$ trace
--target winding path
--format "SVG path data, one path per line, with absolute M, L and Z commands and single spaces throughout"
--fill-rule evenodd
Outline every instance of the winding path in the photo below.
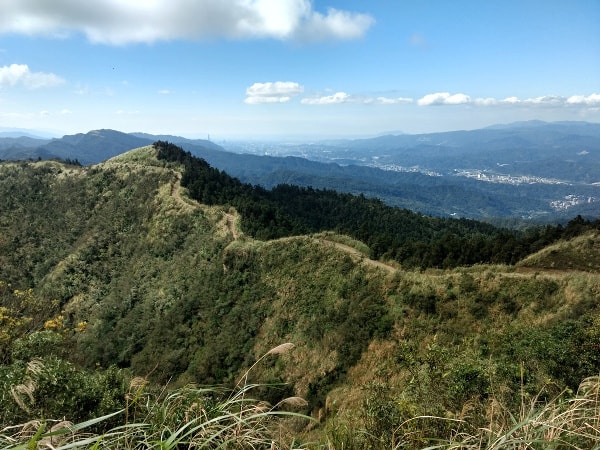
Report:
M 193 209 L 202 207 L 202 205 L 196 201 L 190 198 L 183 198 L 181 195 L 181 182 L 182 174 L 176 171 L 176 180 L 171 185 L 171 196 L 181 205 L 187 209 Z M 241 237 L 236 226 L 236 222 L 237 218 L 235 214 L 222 211 L 224 218 L 225 226 L 233 238 L 233 240 L 237 240 Z
M 383 269 L 391 273 L 396 271 L 397 268 L 389 264 L 379 261 L 368 258 L 363 253 L 356 249 L 348 245 L 343 244 L 333 241 L 322 238 L 315 239 L 320 243 L 325 245 L 332 246 L 342 251 L 347 253 L 351 256 L 363 263 L 372 267 Z

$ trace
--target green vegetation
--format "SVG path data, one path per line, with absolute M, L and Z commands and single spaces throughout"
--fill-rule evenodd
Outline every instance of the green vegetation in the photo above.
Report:
M 0 446 L 30 446 L 47 438 L 55 419 L 77 424 L 72 445 L 111 448 L 195 446 L 218 433 L 227 441 L 237 425 L 258 436 L 255 447 L 315 447 L 343 449 L 392 448 L 548 448 L 550 442 L 568 448 L 592 448 L 598 444 L 598 375 L 600 371 L 600 278 L 598 271 L 598 224 L 577 217 L 566 226 L 516 232 L 468 221 L 433 219 L 391 208 L 363 198 L 287 186 L 271 191 L 244 185 L 177 148 L 167 144 L 139 149 L 90 168 L 50 162 L 1 163 L 0 171 L 0 255 Z M 503 237 L 507 239 L 497 248 L 512 256 L 498 264 L 484 254 Z M 291 402 L 313 420 L 280 414 L 282 405 Z M 454 246 L 472 254 L 479 264 L 461 266 Z M 272 356 L 280 342 L 294 342 L 293 351 Z M 390 265 L 370 259 L 374 254 L 393 261 Z M 530 255 L 515 265 L 507 264 L 519 255 Z M 385 251 L 387 238 L 399 244 Z
M 204 161 L 170 143 L 159 141 L 154 144 L 159 159 L 178 162 L 184 166 L 182 185 L 188 188 L 190 196 L 202 203 L 233 206 L 241 213 L 243 230 L 256 239 L 269 239 L 332 230 L 366 243 L 371 250 L 371 257 L 393 259 L 407 267 L 432 267 L 445 268 L 484 263 L 512 264 L 561 238 L 581 233 L 581 229 L 595 229 L 600 223 L 585 222 L 580 216 L 565 227 L 560 226 L 532 229 L 519 233 L 512 230 L 498 228 L 474 220 L 430 218 L 407 210 L 391 207 L 378 200 L 327 190 L 318 190 L 288 185 L 280 185 L 268 191 L 260 187 L 245 184 L 221 171 L 211 167 Z
M 4 448 L 30 448 L 43 447 L 112 449 L 117 448 L 155 448 L 166 449 L 189 448 L 269 448 L 276 441 L 294 446 L 295 440 L 290 431 L 290 426 L 309 423 L 311 419 L 293 411 L 307 403 L 300 397 L 286 397 L 274 405 L 251 398 L 252 392 L 264 386 L 247 383 L 245 377 L 232 389 L 214 387 L 202 388 L 190 385 L 167 392 L 154 390 L 149 387 L 146 379 L 138 377 L 132 379 L 123 397 L 125 401 L 123 408 L 95 418 L 75 424 L 67 420 L 58 421 L 51 427 L 44 421 L 32 421 L 0 431 L 0 445 Z M 269 351 L 260 359 L 287 351 L 293 344 L 283 344 Z M 43 411 L 46 418 L 52 411 Z

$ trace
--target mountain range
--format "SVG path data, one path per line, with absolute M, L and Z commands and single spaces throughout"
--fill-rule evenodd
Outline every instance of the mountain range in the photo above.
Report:
M 517 218 L 551 222 L 564 221 L 577 215 L 593 218 L 600 214 L 600 124 L 584 122 L 553 122 L 530 121 L 489 127 L 476 130 L 410 135 L 388 135 L 367 139 L 322 141 L 310 143 L 225 142 L 221 145 L 202 139 L 188 139 L 178 136 L 120 132 L 113 130 L 95 130 L 84 134 L 68 135 L 58 139 L 35 139 L 30 136 L 16 137 L 0 137 L 0 159 L 59 159 L 77 161 L 84 165 L 95 164 L 131 149 L 160 140 L 172 142 L 209 162 L 213 166 L 245 182 L 271 188 L 282 183 L 328 189 L 379 198 L 390 205 L 406 208 L 430 215 L 463 217 L 480 219 Z

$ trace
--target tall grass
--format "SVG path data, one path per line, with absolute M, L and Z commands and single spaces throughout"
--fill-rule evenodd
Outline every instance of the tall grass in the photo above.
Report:
M 567 390 L 549 401 L 543 402 L 539 400 L 540 394 L 527 403 L 523 395 L 520 409 L 516 415 L 493 400 L 490 410 L 490 422 L 487 427 L 476 429 L 473 433 L 463 432 L 457 433 L 446 442 L 442 442 L 426 449 L 463 449 L 467 450 L 482 449 L 494 450 L 507 449 L 523 450 L 538 449 L 578 449 L 585 450 L 600 449 L 600 376 L 585 378 L 581 384 L 576 395 L 571 398 Z
M 388 429 L 361 428 L 359 423 L 341 422 L 335 418 L 328 423 L 327 435 L 322 448 L 329 450 L 374 450 L 378 449 L 393 450 L 407 449 L 438 450 L 600 450 L 600 375 L 584 379 L 576 394 L 567 390 L 549 400 L 541 401 L 547 392 L 542 391 L 530 400 L 525 393 L 521 394 L 522 401 L 517 411 L 511 411 L 494 398 L 489 401 L 487 412 L 487 426 L 479 427 L 472 425 L 468 418 L 451 418 L 435 416 L 416 416 Z
M 287 419 L 295 418 L 304 421 L 310 418 L 289 410 L 306 406 L 306 401 L 298 397 L 289 397 L 273 405 L 253 398 L 252 391 L 265 385 L 247 383 L 247 371 L 235 388 L 186 386 L 172 391 L 152 391 L 144 378 L 136 377 L 131 382 L 124 409 L 83 423 L 75 424 L 65 421 L 34 421 L 0 430 L 0 448 L 19 450 L 42 448 L 68 449 L 73 448 L 108 449 L 177 449 L 186 448 L 209 449 L 229 449 L 290 448 L 294 440 L 287 428 Z M 122 425 L 97 433 L 89 432 L 116 416 L 122 417 Z M 292 344 L 283 344 L 268 352 L 259 359 L 257 363 L 267 356 L 278 354 L 291 348 Z
M 134 378 L 131 382 L 124 409 L 86 422 L 75 424 L 65 421 L 34 421 L 0 430 L 0 449 L 31 450 L 38 448 L 63 449 L 85 448 L 90 449 L 289 449 L 298 445 L 286 419 L 300 419 L 305 425 L 310 418 L 288 410 L 295 407 L 306 407 L 306 402 L 298 397 L 290 397 L 272 405 L 253 398 L 252 391 L 263 385 L 248 383 L 248 372 L 265 358 L 288 350 L 292 344 L 284 344 L 269 351 L 244 373 L 234 388 L 186 386 L 172 391 L 152 391 L 144 378 Z M 468 419 L 452 419 L 428 416 L 420 416 L 409 419 L 391 431 L 392 438 L 384 449 L 503 450 L 544 450 L 549 449 L 600 450 L 600 375 L 584 379 L 576 394 L 566 391 L 544 402 L 545 391 L 529 400 L 523 392 L 520 408 L 512 412 L 494 399 L 490 401 L 487 413 L 489 424 L 478 429 L 470 425 Z M 347 429 L 342 423 L 330 430 L 326 443 L 313 444 L 311 448 L 332 450 L 378 448 L 372 445 L 376 440 L 365 439 L 365 431 Z M 433 426 L 437 420 L 450 430 L 448 438 L 427 438 L 427 428 Z M 122 418 L 122 425 L 99 432 L 89 431 L 116 417 Z

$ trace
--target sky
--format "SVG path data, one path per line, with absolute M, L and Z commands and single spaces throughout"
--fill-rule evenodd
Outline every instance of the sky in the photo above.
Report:
M 48 132 L 59 136 L 106 128 L 123 131 L 181 135 L 192 138 L 230 139 L 364 137 L 388 133 L 419 133 L 479 128 L 495 124 L 527 120 L 600 122 L 600 0 L 211 0 L 0 0 L 0 129 L 17 128 Z

